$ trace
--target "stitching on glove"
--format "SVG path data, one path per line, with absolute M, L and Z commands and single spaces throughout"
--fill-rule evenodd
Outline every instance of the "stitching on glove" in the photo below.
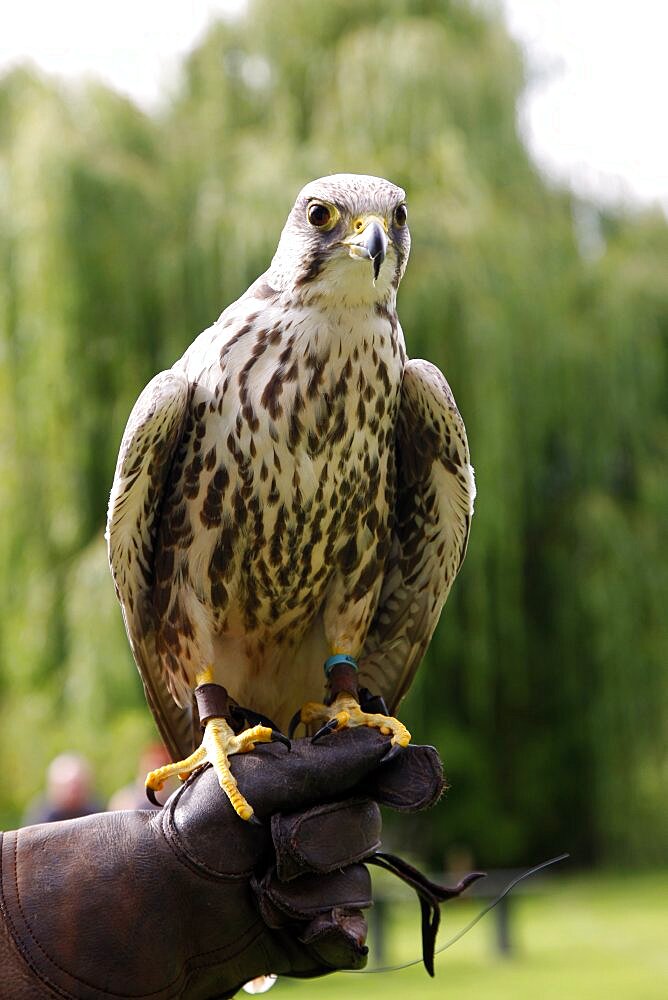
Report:
M 25 944 L 12 918 L 6 903 L 3 883 L 4 879 L 0 878 L 0 908 L 6 919 L 6 923 L 11 932 L 14 945 L 22 958 L 36 977 L 54 992 L 69 1000 L 73 995 L 59 987 L 50 977 L 40 970 L 25 947 Z M 13 844 L 9 847 L 12 852 L 12 863 L 13 887 L 15 891 L 16 904 L 26 930 L 35 948 L 59 971 L 76 982 L 76 978 L 56 961 L 55 957 L 49 954 L 34 935 L 22 906 L 18 874 L 18 835 L 15 831 L 12 835 Z M 0 875 L 2 868 L 1 862 L 3 843 L 3 836 L 0 832 Z
M 443 780 L 442 766 L 435 750 L 430 747 L 420 749 L 433 750 L 433 753 L 422 753 L 419 757 L 413 756 L 412 767 L 418 766 L 422 773 L 420 783 L 424 785 L 424 792 L 421 798 L 416 800 L 414 796 L 415 789 L 418 785 L 418 781 L 413 781 L 408 789 L 401 783 L 397 789 L 392 783 L 385 784 L 382 779 L 382 771 L 372 777 L 372 799 L 379 795 L 381 803 L 402 812 L 407 811 L 417 811 L 434 805 L 439 801 L 447 787 Z M 438 789 L 435 795 L 434 788 Z
M 238 872 L 226 873 L 213 868 L 191 854 L 184 843 L 174 818 L 174 814 L 180 798 L 196 776 L 197 771 L 172 797 L 163 809 L 162 831 L 163 837 L 169 848 L 179 862 L 189 868 L 197 874 L 212 881 L 223 882 L 239 882 L 247 880 L 254 870 L 252 866 L 245 870 Z
M 286 867 L 286 860 L 295 863 L 303 870 L 327 874 L 361 861 L 377 850 L 381 843 L 377 838 L 374 843 L 366 843 L 359 849 L 353 852 L 349 847 L 349 853 L 344 857 L 339 857 L 328 863 L 312 858 L 312 852 L 307 852 L 299 845 L 308 844 L 311 839 L 307 831 L 310 823 L 339 812 L 348 812 L 355 808 L 372 805 L 372 800 L 365 796 L 346 799 L 341 802 L 327 803 L 298 814 L 289 815 L 277 814 L 272 818 L 272 832 L 276 849 L 279 869 Z M 281 880 L 287 882 L 305 872 L 297 871 L 287 874 L 283 869 L 280 876 Z M 282 857 L 283 853 L 287 853 L 288 859 Z

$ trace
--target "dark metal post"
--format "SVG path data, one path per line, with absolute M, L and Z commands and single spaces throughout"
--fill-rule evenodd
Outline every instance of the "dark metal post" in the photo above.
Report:
M 496 919 L 495 923 L 496 931 L 496 943 L 498 951 L 501 955 L 509 956 L 511 952 L 510 929 L 510 901 L 508 896 L 504 896 L 499 902 L 496 907 Z
M 376 896 L 373 905 L 368 912 L 368 919 L 373 952 L 372 956 L 375 967 L 384 966 L 386 958 L 387 907 L 386 902 L 382 897 Z

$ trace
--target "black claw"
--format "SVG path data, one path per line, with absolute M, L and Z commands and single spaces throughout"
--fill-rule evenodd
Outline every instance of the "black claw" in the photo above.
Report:
M 291 720 L 288 727 L 288 737 L 293 739 L 295 731 L 297 727 L 301 722 L 301 708 L 296 711 Z
M 232 711 L 233 716 L 242 723 L 246 723 L 251 726 L 260 725 L 264 726 L 273 730 L 277 728 L 275 722 L 265 715 L 245 707 L 236 705 Z
M 403 748 L 398 744 L 392 744 L 388 750 L 385 754 L 381 759 L 380 763 L 385 764 L 397 757 L 401 752 Z
M 271 732 L 272 741 L 281 743 L 287 747 L 288 751 L 292 750 L 291 749 L 291 742 L 289 738 L 279 731 L 275 729 L 272 729 Z
M 147 798 L 151 804 L 159 808 L 163 808 L 161 804 L 156 797 L 155 790 L 148 785 L 145 786 L 145 791 Z
M 366 688 L 361 688 L 359 692 L 359 700 L 361 709 L 365 712 L 373 714 L 381 714 L 387 716 L 390 714 L 384 699 L 379 695 L 374 695 Z
M 336 730 L 339 724 L 337 719 L 335 718 L 330 720 L 315 733 L 311 740 L 312 745 L 326 735 Z
M 255 813 L 252 813 L 249 818 L 247 822 L 254 826 L 264 827 L 265 825 L 256 815 Z

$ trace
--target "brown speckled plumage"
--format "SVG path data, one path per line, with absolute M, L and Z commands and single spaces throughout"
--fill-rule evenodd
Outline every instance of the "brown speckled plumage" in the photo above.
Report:
M 282 727 L 299 704 L 324 697 L 323 661 L 335 647 L 360 658 L 361 682 L 384 696 L 392 711 L 405 693 L 427 645 L 464 554 L 475 491 L 464 427 L 444 376 L 426 361 L 408 361 L 394 302 L 409 250 L 408 228 L 393 224 L 393 213 L 405 194 L 385 180 L 354 175 L 338 175 L 313 182 L 302 191 L 289 217 L 271 267 L 195 341 L 173 368 L 156 376 L 139 397 L 124 433 L 109 507 L 108 536 L 111 567 L 132 648 L 157 722 L 172 752 L 184 756 L 192 748 L 191 695 L 196 673 L 207 667 L 241 704 L 272 717 Z M 356 219 L 370 215 L 384 221 L 388 238 L 387 257 L 374 284 L 369 261 L 353 260 L 341 240 Z M 318 232 L 306 219 L 307 206 L 315 197 L 337 207 L 341 220 L 330 232 Z

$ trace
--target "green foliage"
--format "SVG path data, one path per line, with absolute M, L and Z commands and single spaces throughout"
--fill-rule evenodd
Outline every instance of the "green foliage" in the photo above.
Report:
M 418 826 L 425 853 L 440 862 L 445 843 L 466 846 L 484 864 L 509 864 L 570 848 L 580 859 L 659 863 L 667 858 L 665 608 L 668 602 L 667 493 L 668 229 L 661 215 L 604 212 L 546 184 L 529 161 L 516 130 L 516 105 L 525 79 L 520 58 L 497 18 L 457 0 L 310 3 L 256 0 L 242 20 L 216 25 L 184 65 L 180 86 L 163 113 L 150 117 L 99 85 L 67 90 L 20 70 L 0 81 L 0 413 L 5 431 L 0 441 L 1 755 L 14 766 L 0 793 L 0 821 L 15 821 L 53 753 L 70 746 L 91 754 L 106 792 L 131 777 L 133 755 L 151 730 L 107 572 L 102 537 L 106 500 L 124 421 L 139 390 L 267 266 L 294 195 L 305 181 L 324 172 L 347 170 L 382 174 L 407 187 L 414 251 L 399 299 L 410 355 L 428 357 L 445 370 L 467 424 L 479 491 L 469 553 L 425 663 L 402 711 L 417 739 L 438 745 L 453 786 L 445 805 Z

